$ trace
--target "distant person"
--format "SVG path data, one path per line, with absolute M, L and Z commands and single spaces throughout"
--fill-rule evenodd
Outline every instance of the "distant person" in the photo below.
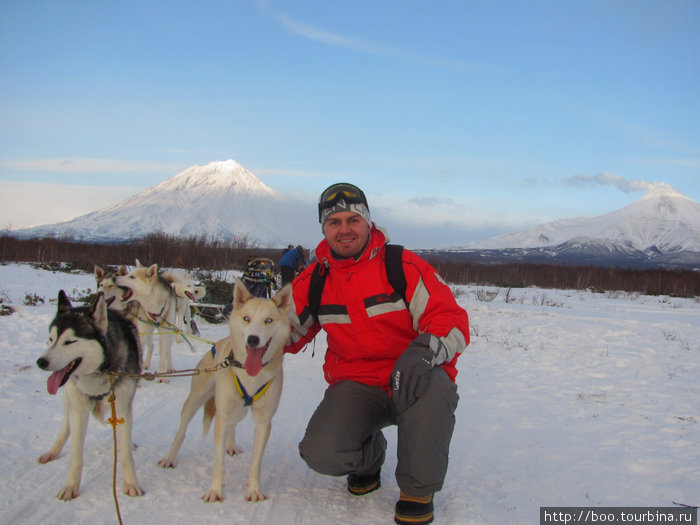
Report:
M 404 525 L 424 525 L 433 522 L 433 494 L 442 488 L 448 465 L 449 448 L 455 423 L 455 412 L 459 398 L 455 382 L 457 357 L 469 343 L 468 313 L 458 305 L 450 288 L 431 265 L 414 253 L 404 249 L 398 261 L 390 257 L 391 266 L 385 260 L 389 252 L 387 233 L 372 222 L 364 193 L 352 184 L 340 183 L 326 189 L 319 200 L 318 210 L 324 238 L 316 249 L 317 263 L 308 266 L 294 281 L 291 339 L 284 351 L 295 353 L 312 341 L 322 328 L 327 334 L 327 347 L 323 369 L 329 386 L 311 418 L 299 447 L 300 454 L 310 468 L 322 474 L 347 477 L 347 491 L 360 497 L 379 488 L 387 444 L 382 428 L 397 425 L 397 463 L 395 474 L 400 493 L 395 509 L 394 522 Z M 405 281 L 403 287 L 395 277 L 397 266 Z M 325 276 L 321 291 L 317 290 L 319 275 Z
M 288 249 L 283 255 L 280 262 L 280 267 L 282 282 L 282 286 L 288 283 L 292 282 L 298 270 L 302 268 L 305 262 L 304 257 L 304 248 L 299 244 L 296 248 Z

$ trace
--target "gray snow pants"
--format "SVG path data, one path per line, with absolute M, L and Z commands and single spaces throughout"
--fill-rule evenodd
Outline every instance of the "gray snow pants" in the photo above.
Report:
M 329 387 L 307 426 L 305 435 L 299 446 L 300 455 L 313 470 L 322 474 L 340 476 L 349 474 L 370 475 L 377 471 L 384 462 L 387 443 L 381 430 L 390 425 L 397 425 L 397 464 L 395 475 L 399 488 L 406 493 L 418 496 L 432 494 L 442 488 L 448 465 L 449 447 L 455 424 L 455 412 L 459 398 L 456 385 L 452 382 L 442 368 L 437 367 L 432 370 L 429 388 L 415 404 L 399 415 L 391 397 L 384 390 L 352 381 L 342 381 Z

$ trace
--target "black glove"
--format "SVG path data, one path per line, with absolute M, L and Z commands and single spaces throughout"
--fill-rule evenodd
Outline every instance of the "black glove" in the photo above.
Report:
M 396 362 L 390 377 L 390 383 L 393 399 L 399 413 L 402 413 L 416 402 L 425 392 L 428 388 L 435 355 L 429 346 L 430 334 L 423 334 L 411 342 Z

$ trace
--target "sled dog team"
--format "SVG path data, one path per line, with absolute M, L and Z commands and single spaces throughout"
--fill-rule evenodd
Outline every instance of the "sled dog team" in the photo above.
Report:
M 159 372 L 173 371 L 170 351 L 173 341 L 181 333 L 182 322 L 188 329 L 190 304 L 205 295 L 204 287 L 194 285 L 191 275 L 171 272 L 159 273 L 157 265 L 146 267 L 137 260 L 131 272 L 123 268 L 113 274 L 95 266 L 98 295 L 93 306 L 74 307 L 62 289 L 59 293 L 56 314 L 49 328 L 48 347 L 37 361 L 38 367 L 51 373 L 47 381 L 47 392 L 55 395 L 63 385 L 64 420 L 56 442 L 38 460 L 41 464 L 57 459 L 70 435 L 71 453 L 68 475 L 64 486 L 56 495 L 63 501 L 78 497 L 82 471 L 84 443 L 90 412 L 102 423 L 107 419 L 116 426 L 123 481 L 123 492 L 130 496 L 142 495 L 143 491 L 136 478 L 132 449 L 132 403 L 141 370 L 149 368 L 155 330 L 159 333 Z M 281 395 L 283 350 L 289 336 L 288 312 L 291 302 L 291 285 L 285 285 L 271 300 L 253 297 L 239 278 L 233 290 L 233 310 L 229 321 L 230 333 L 204 354 L 197 366 L 200 370 L 216 370 L 192 376 L 189 394 L 182 408 L 181 423 L 169 453 L 157 463 L 164 468 L 173 468 L 189 422 L 200 407 L 204 406 L 204 427 L 206 432 L 214 419 L 214 466 L 210 489 L 201 497 L 205 502 L 223 501 L 224 457 L 241 452 L 235 442 L 235 427 L 251 409 L 255 423 L 253 453 L 245 500 L 260 501 L 266 498 L 260 488 L 261 461 Z M 111 420 L 110 394 L 113 394 L 116 421 Z M 147 356 L 142 363 L 144 348 Z

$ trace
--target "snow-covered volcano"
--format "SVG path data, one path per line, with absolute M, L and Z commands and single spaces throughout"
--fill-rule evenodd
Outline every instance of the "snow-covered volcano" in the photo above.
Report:
M 502 248 L 536 248 L 556 246 L 577 239 L 583 242 L 595 240 L 620 244 L 642 251 L 651 250 L 665 252 L 687 250 L 700 251 L 700 204 L 670 187 L 663 184 L 633 203 L 614 212 L 594 217 L 587 217 L 559 220 L 518 232 L 501 235 L 490 240 L 474 244 L 469 247 L 504 249 Z
M 501 235 L 488 240 L 470 244 L 463 250 L 485 252 L 492 257 L 498 252 L 506 257 L 540 262 L 547 259 L 568 262 L 615 264 L 626 260 L 633 264 L 644 263 L 689 266 L 700 265 L 700 204 L 665 184 L 660 184 L 642 198 L 616 211 L 599 216 L 563 219 L 536 226 L 523 231 Z
M 306 209 L 273 190 L 234 160 L 212 162 L 204 166 L 193 166 L 155 186 L 112 206 L 61 223 L 40 226 L 15 232 L 17 236 L 64 235 L 90 241 L 111 241 L 137 238 L 156 232 L 183 237 L 204 235 L 224 239 L 244 239 L 261 246 L 281 246 L 291 243 L 302 243 L 319 234 L 311 221 L 307 233 L 301 225 L 313 220 L 313 215 Z

